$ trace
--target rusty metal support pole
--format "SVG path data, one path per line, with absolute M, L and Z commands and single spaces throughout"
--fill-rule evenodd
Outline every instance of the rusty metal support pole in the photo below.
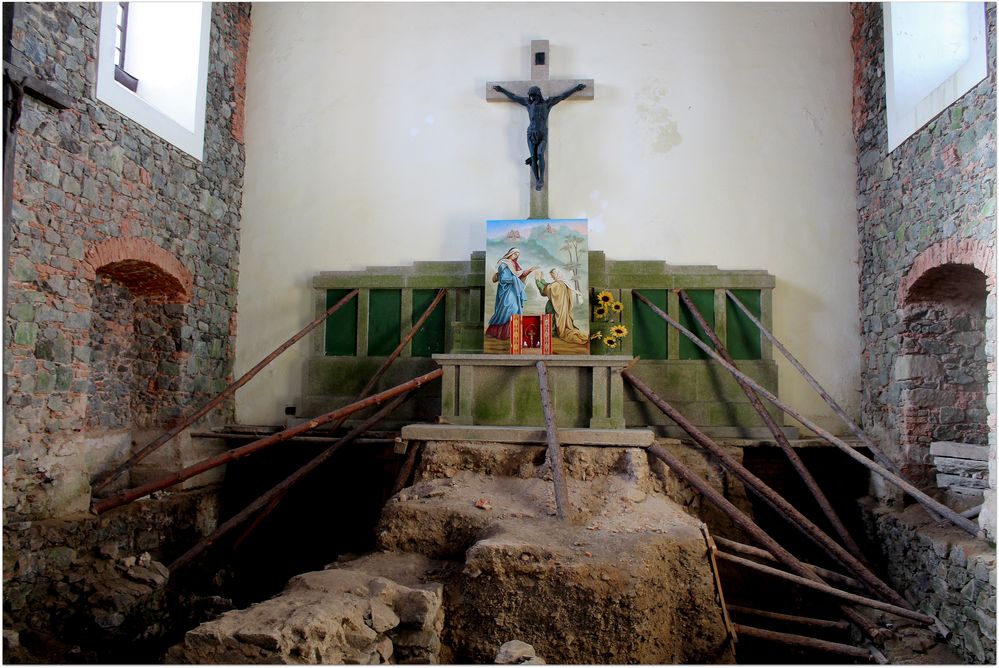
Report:
M 743 380 L 761 396 L 800 422 L 819 436 L 885 479 L 899 487 L 912 496 L 924 506 L 937 512 L 957 526 L 974 536 L 978 536 L 980 530 L 977 524 L 973 523 L 929 496 L 910 483 L 859 452 L 788 405 L 767 389 L 723 359 L 678 322 L 660 309 L 637 291 L 633 291 L 633 295 L 643 301 L 660 317 L 687 337 L 720 365 L 738 378 Z
M 817 628 L 831 630 L 845 631 L 849 629 L 849 622 L 841 621 L 827 620 L 809 617 L 805 617 L 735 605 L 728 605 L 729 611 L 740 614 L 802 625 Z
M 804 577 L 820 582 L 821 578 L 782 546 L 719 492 L 660 445 L 653 444 L 646 449 L 649 454 L 661 460 L 670 470 L 689 484 L 730 519 L 790 570 Z M 884 632 L 873 624 L 867 617 L 847 606 L 840 606 L 843 614 L 871 639 L 877 640 Z
M 111 471 L 97 478 L 92 484 L 92 489 L 98 491 L 106 486 L 120 475 L 150 454 L 174 438 L 186 428 L 215 408 L 253 378 L 272 361 L 332 315 L 351 299 L 358 294 L 358 290 L 354 289 L 304 328 L 281 345 L 238 379 L 230 384 L 211 400 L 172 428 L 145 446 Z
M 92 507 L 93 513 L 100 514 L 162 489 L 172 486 L 199 474 L 281 442 L 344 416 L 384 402 L 401 394 L 407 393 L 443 376 L 443 370 L 438 369 L 362 400 L 312 419 L 305 423 L 300 424 L 215 457 L 208 459 L 186 468 L 177 473 L 139 487 L 124 491 L 118 494 L 96 502 Z
M 719 559 L 805 587 L 851 603 L 880 610 L 929 625 L 934 624 L 934 619 L 930 616 L 913 610 L 835 588 L 820 582 L 746 559 L 717 550 L 716 555 Z
M 910 606 L 904 598 L 876 576 L 873 572 L 832 539 L 776 492 L 729 455 L 681 414 L 657 395 L 649 387 L 632 375 L 630 371 L 622 371 L 621 375 L 680 427 L 689 434 L 692 439 L 715 457 L 761 499 L 794 527 L 855 574 L 870 591 L 899 606 Z
M 751 405 L 769 430 L 829 522 L 845 547 L 858 559 L 865 562 L 862 552 L 812 475 L 790 443 L 780 426 L 776 423 L 752 388 L 740 379 L 735 379 L 746 395 Z M 681 289 L 676 291 L 702 329 L 711 341 L 720 356 L 735 367 L 735 362 L 712 327 L 708 323 L 686 292 Z
M 866 434 L 825 390 L 818 382 L 790 352 L 749 310 L 731 291 L 726 290 L 726 295 L 742 312 L 781 353 L 828 405 L 844 422 L 854 434 L 886 468 L 898 472 L 896 464 L 881 450 L 876 446 Z
M 347 434 L 336 443 L 322 452 L 231 518 L 218 527 L 212 534 L 202 540 L 176 560 L 169 567 L 171 574 L 184 567 L 218 540 L 262 508 L 280 502 L 292 487 L 328 460 L 342 447 L 370 428 L 398 407 L 407 397 L 409 392 L 396 398 Z
M 768 551 L 718 536 L 713 538 L 717 544 L 731 551 L 773 562 L 779 561 L 772 555 Z M 805 562 L 801 562 L 807 567 L 825 580 L 858 589 L 864 589 L 864 585 L 857 580 L 828 569 Z
M 539 360 L 536 364 L 539 377 L 542 404 L 546 426 L 548 459 L 552 474 L 555 493 L 556 513 L 559 520 L 564 520 L 571 511 L 566 487 L 565 474 L 565 467 L 558 438 L 556 422 L 550 396 L 546 364 Z
M 855 647 L 848 645 L 825 640 L 817 639 L 795 634 L 782 633 L 739 624 L 735 624 L 736 631 L 741 635 L 792 646 L 822 651 L 870 660 L 872 656 L 869 650 Z
M 364 387 L 356 397 L 355 402 L 365 398 L 378 381 L 402 352 L 405 347 L 420 329 L 446 294 L 446 289 L 440 289 L 432 302 L 390 355 L 368 381 Z M 234 543 L 234 547 L 240 546 L 280 503 L 283 497 L 279 496 L 272 501 Z M 334 432 L 341 427 L 349 416 L 342 416 L 330 427 L 330 431 Z
M 258 516 L 254 520 L 246 530 L 232 543 L 232 550 L 238 550 L 249 537 L 264 521 L 276 508 L 284 498 L 284 493 L 273 498 Z

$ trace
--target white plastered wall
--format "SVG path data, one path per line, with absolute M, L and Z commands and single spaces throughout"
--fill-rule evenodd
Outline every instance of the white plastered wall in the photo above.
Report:
M 528 78 L 530 40 L 550 39 L 552 78 L 595 78 L 596 100 L 564 102 L 552 111 L 549 156 L 552 217 L 589 217 L 592 247 L 615 259 L 660 259 L 676 264 L 712 264 L 731 269 L 765 269 L 775 275 L 774 332 L 852 414 L 859 404 L 860 342 L 858 333 L 855 150 L 851 125 L 852 81 L 849 4 L 498 3 L 312 4 L 254 4 L 247 76 L 245 172 L 238 310 L 237 376 L 314 318 L 311 280 L 317 272 L 430 260 L 463 260 L 484 246 L 484 219 L 527 216 L 526 112 L 514 104 L 484 102 L 485 82 Z M 298 403 L 308 341 L 286 352 L 237 394 L 237 418 L 244 423 L 280 424 L 285 406 Z M 838 422 L 792 368 L 780 362 L 780 393 L 809 417 L 840 432 Z

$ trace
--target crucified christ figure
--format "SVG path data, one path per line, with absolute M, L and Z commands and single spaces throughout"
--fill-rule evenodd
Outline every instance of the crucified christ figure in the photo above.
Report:
M 494 90 L 503 94 L 511 100 L 526 107 L 529 115 L 530 121 L 527 133 L 527 139 L 530 152 L 530 157 L 524 162 L 531 167 L 535 188 L 538 192 L 543 188 L 545 169 L 545 153 L 548 136 L 548 115 L 553 106 L 585 88 L 585 84 L 581 83 L 561 94 L 545 99 L 542 94 L 541 89 L 537 86 L 532 86 L 529 90 L 526 98 L 514 94 L 498 85 L 494 86 Z

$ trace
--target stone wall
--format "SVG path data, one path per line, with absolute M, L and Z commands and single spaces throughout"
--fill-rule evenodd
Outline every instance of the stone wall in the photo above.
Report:
M 918 603 L 918 609 L 938 617 L 953 633 L 947 641 L 969 663 L 995 664 L 996 659 L 996 551 L 985 542 L 971 537 L 954 527 L 937 525 L 928 518 L 922 509 L 914 505 L 901 512 L 878 506 L 870 499 L 861 504 L 869 539 L 880 551 L 890 581 L 907 600 Z
M 987 5 L 989 76 L 889 154 L 887 138 L 882 4 L 858 2 L 852 6 L 855 65 L 853 116 L 859 163 L 857 187 L 860 252 L 861 333 L 863 338 L 862 409 L 864 427 L 904 469 L 918 478 L 929 474 L 929 439 L 939 437 L 941 430 L 956 438 L 979 439 L 987 427 L 994 449 L 995 414 L 982 421 L 985 406 L 995 406 L 996 301 L 994 276 L 996 175 L 995 5 Z M 943 323 L 916 317 L 923 303 L 961 303 L 969 293 L 973 298 L 974 321 L 958 327 L 955 312 L 945 314 Z M 967 340 L 971 349 L 960 360 L 944 361 L 919 349 L 922 323 L 941 330 L 929 342 L 952 353 L 958 340 Z M 935 281 L 957 286 L 964 294 L 948 295 L 926 287 L 946 265 L 959 265 L 968 281 Z M 932 367 L 927 374 L 915 374 L 913 356 Z M 984 527 L 994 522 L 994 510 L 982 514 Z M 984 384 L 980 361 L 983 357 L 990 381 Z M 942 405 L 964 411 L 942 413 Z
M 20 649 L 28 654 L 20 662 L 146 662 L 157 657 L 142 656 L 142 652 L 188 621 L 196 610 L 171 611 L 171 601 L 165 588 L 168 571 L 164 565 L 217 527 L 218 501 L 213 491 L 204 489 L 141 501 L 100 516 L 84 515 L 61 519 L 4 523 L 3 532 L 3 561 L 4 631 L 19 635 Z
M 15 5 L 12 63 L 69 95 L 74 105 L 62 112 L 26 96 L 18 127 L 7 269 L 4 368 L 8 383 L 4 443 L 4 511 L 8 519 L 58 516 L 88 507 L 92 475 L 123 458 L 132 441 L 132 429 L 161 428 L 223 388 L 231 376 L 234 357 L 237 271 L 244 154 L 242 131 L 246 56 L 250 24 L 249 4 L 217 3 L 213 6 L 206 118 L 204 160 L 196 160 L 95 98 L 95 60 L 100 10 L 94 3 L 27 3 Z M 207 419 L 221 422 L 233 413 L 229 403 Z

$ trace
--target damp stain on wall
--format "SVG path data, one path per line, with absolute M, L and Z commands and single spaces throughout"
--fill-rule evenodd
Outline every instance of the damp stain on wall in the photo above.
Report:
M 677 123 L 666 103 L 668 88 L 662 84 L 653 82 L 645 86 L 636 95 L 636 101 L 635 114 L 637 125 L 642 131 L 652 152 L 661 154 L 665 154 L 681 143 L 682 137 L 678 130 Z

